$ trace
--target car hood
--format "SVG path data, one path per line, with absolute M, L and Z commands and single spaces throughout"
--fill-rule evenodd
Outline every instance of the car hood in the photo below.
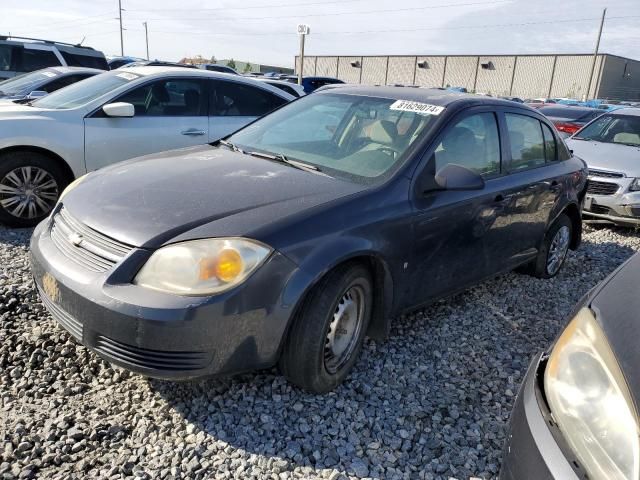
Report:
M 591 300 L 591 307 L 595 312 L 612 349 L 619 363 L 636 403 L 636 407 L 640 406 L 640 351 L 637 340 L 640 336 L 640 318 L 638 314 L 640 310 L 640 297 L 638 293 L 638 286 L 640 282 L 640 255 L 636 254 L 609 278 Z
M 640 147 L 629 146 L 625 145 L 582 140 L 567 139 L 565 141 L 569 148 L 573 150 L 574 154 L 583 159 L 587 164 L 589 168 L 621 172 L 631 177 L 640 177 Z
M 206 145 L 156 154 L 125 162 L 92 173 L 63 198 L 63 204 L 70 214 L 88 226 L 108 236 L 130 245 L 147 248 L 155 248 L 172 241 L 221 236 L 252 236 L 262 228 L 286 217 L 363 189 L 360 185 L 292 167 L 288 165 Z

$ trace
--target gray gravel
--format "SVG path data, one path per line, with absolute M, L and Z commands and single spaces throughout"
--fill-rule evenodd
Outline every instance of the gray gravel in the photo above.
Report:
M 467 479 L 472 476 L 488 479 L 497 476 L 510 408 L 531 357 L 554 340 L 574 302 L 640 247 L 640 235 L 632 231 L 606 228 L 587 229 L 582 249 L 572 254 L 558 278 L 542 280 L 516 274 L 507 274 L 395 322 L 391 338 L 385 343 L 368 342 L 355 371 L 345 384 L 327 396 L 311 396 L 291 387 L 274 370 L 227 379 L 180 384 L 149 380 L 110 366 L 76 342 L 53 322 L 35 295 L 28 267 L 28 232 L 0 229 L 0 478 L 236 478 L 275 479 L 304 478 Z

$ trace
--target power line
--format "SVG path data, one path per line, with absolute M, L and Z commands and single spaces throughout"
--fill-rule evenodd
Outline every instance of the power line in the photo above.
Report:
M 256 6 L 232 7 L 204 8 L 189 8 L 193 11 L 216 11 L 239 10 L 266 9 L 269 8 L 287 8 L 300 6 L 304 7 L 320 5 L 340 4 L 366 1 L 368 0 L 333 0 L 331 1 L 323 1 L 299 3 L 280 4 L 276 4 Z M 177 8 L 153 9 L 149 10 L 141 9 L 130 9 L 129 12 L 147 12 L 170 11 L 185 11 L 184 7 L 182 8 Z
M 90 16 L 75 18 L 77 19 L 62 20 L 54 22 L 50 22 L 46 24 L 38 24 L 30 26 L 30 28 L 34 28 L 40 30 L 46 27 L 48 29 L 53 25 L 60 26 L 61 24 L 65 24 L 59 28 L 65 28 L 68 23 L 71 27 L 73 23 L 79 22 L 83 23 L 89 19 L 110 16 L 112 15 L 112 12 L 100 14 Z M 88 23 L 97 23 L 105 20 L 103 19 L 94 21 Z M 43 12 L 44 16 L 48 12 Z

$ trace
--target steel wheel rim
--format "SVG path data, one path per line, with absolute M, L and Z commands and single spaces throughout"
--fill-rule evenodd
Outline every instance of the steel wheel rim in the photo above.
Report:
M 329 373 L 335 374 L 348 362 L 357 346 L 364 318 L 365 295 L 363 287 L 357 286 L 351 286 L 342 296 L 336 305 L 325 341 L 324 358 L 325 367 Z
M 51 174 L 42 168 L 31 166 L 23 166 L 9 171 L 0 181 L 0 205 L 3 209 L 14 217 L 26 219 L 34 219 L 45 215 L 51 211 L 55 205 L 59 195 L 58 184 Z
M 555 234 L 551 242 L 547 259 L 547 274 L 554 275 L 558 271 L 567 253 L 570 239 L 570 231 L 568 226 L 562 226 Z

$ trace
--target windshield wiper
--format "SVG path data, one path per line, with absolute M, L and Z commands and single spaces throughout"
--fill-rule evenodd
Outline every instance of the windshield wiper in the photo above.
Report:
M 245 153 L 244 151 L 234 144 L 226 140 L 222 139 L 218 140 L 218 144 L 223 145 L 231 149 L 232 151 L 241 153 Z
M 321 172 L 320 168 L 314 165 L 308 164 L 297 160 L 289 159 L 282 153 L 274 154 L 259 152 L 255 151 L 246 152 L 250 155 L 258 157 L 276 161 L 287 164 L 299 169 L 304 170 L 309 170 L 317 172 Z

